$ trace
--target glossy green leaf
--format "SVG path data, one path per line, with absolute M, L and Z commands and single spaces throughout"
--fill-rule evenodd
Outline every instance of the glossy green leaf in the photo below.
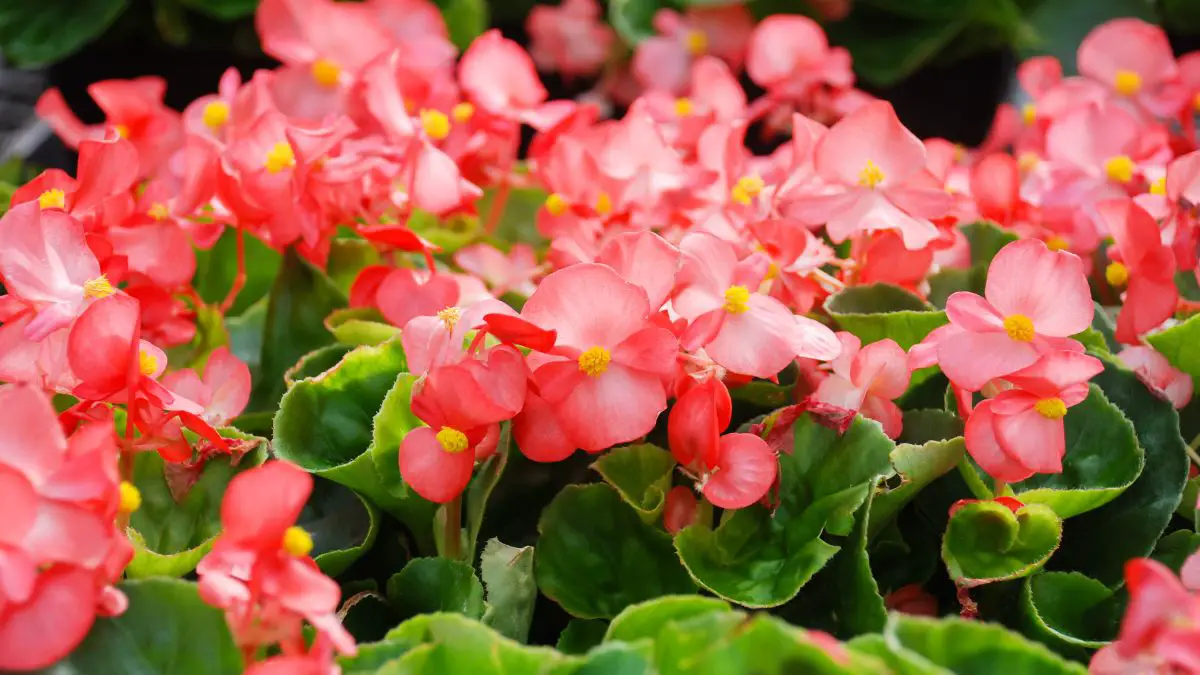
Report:
M 676 463 L 670 452 L 651 444 L 644 444 L 614 448 L 602 454 L 592 466 L 606 481 L 616 489 L 623 499 L 637 510 L 647 522 L 654 522 L 660 514 L 665 504 L 666 493 L 670 490 L 672 474 Z
M 166 464 L 156 452 L 141 452 L 135 458 L 133 482 L 143 497 L 141 507 L 130 516 L 130 533 L 136 554 L 125 571 L 129 578 L 160 576 L 180 577 L 191 572 L 211 547 L 213 540 L 221 532 L 220 509 L 222 498 L 229 481 L 238 473 L 261 464 L 266 456 L 266 441 L 226 427 L 220 433 L 238 445 L 239 459 L 234 463 L 228 455 L 215 455 L 198 470 L 175 464 Z
M 381 640 L 364 644 L 360 642 L 357 646 L 357 654 L 352 657 L 344 656 L 337 658 L 337 664 L 342 668 L 342 675 L 378 675 L 389 672 L 388 668 L 410 650 L 421 646 L 421 641 L 415 637 L 385 637 Z
M 400 329 L 388 323 L 377 308 L 352 307 L 335 310 L 325 320 L 325 326 L 341 344 L 354 346 L 363 345 L 377 345 L 399 334 Z
M 988 266 L 1001 249 L 1019 239 L 1016 233 L 1002 228 L 990 221 L 978 221 L 960 226 L 960 228 L 967 239 L 971 254 L 972 264 Z
M 788 602 L 839 549 L 821 539 L 822 531 L 845 536 L 851 532 L 855 513 L 879 478 L 890 472 L 889 454 L 895 446 L 876 423 L 857 417 L 842 437 L 805 415 L 796 421 L 794 451 L 780 454 L 780 505 L 773 515 L 759 504 L 727 514 L 715 531 L 695 524 L 676 535 L 676 549 L 692 577 L 705 588 L 723 598 L 750 607 L 772 607 Z
M 72 54 L 104 33 L 128 7 L 128 0 L 52 0 L 48 2 L 10 2 L 0 9 L 0 50 L 6 59 L 19 66 L 29 67 L 50 64 Z
M 1086 669 L 1081 665 L 1064 660 L 1041 645 L 1030 641 L 998 625 L 956 618 L 931 619 L 899 614 L 892 614 L 883 635 L 890 649 L 907 651 L 927 663 L 957 673 L 970 673 L 974 675 L 1085 675 Z
M 945 441 L 933 440 L 922 445 L 898 444 L 891 454 L 891 461 L 894 468 L 894 475 L 888 478 L 886 483 L 889 487 L 875 496 L 870 519 L 871 537 L 875 536 L 894 520 L 897 513 L 914 498 L 924 488 L 938 478 L 952 471 L 965 455 L 965 445 L 962 436 Z
M 851 640 L 845 644 L 852 652 L 879 659 L 894 675 L 955 675 L 950 671 L 935 665 L 920 655 L 896 645 L 890 645 L 882 634 L 865 634 Z
M 890 86 L 902 80 L 925 65 L 967 27 L 972 18 L 969 13 L 963 12 L 945 20 L 926 20 L 906 18 L 871 8 L 856 8 L 852 19 L 828 24 L 827 30 L 833 43 L 847 47 L 854 56 L 853 63 L 855 71 L 862 80 L 879 87 Z
M 1189 463 L 1183 439 L 1179 436 L 1179 417 L 1171 404 L 1151 393 L 1133 373 L 1107 360 L 1105 371 L 1091 380 L 1132 423 L 1140 445 L 1145 451 L 1144 469 L 1133 484 L 1108 504 L 1067 521 L 1064 530 L 1064 545 L 1052 562 L 1052 569 L 1078 571 L 1111 587 L 1121 582 L 1125 563 L 1130 558 L 1149 555 L 1171 518 L 1179 502 L 1186 481 Z
M 841 329 L 858 336 L 865 345 L 889 337 L 906 350 L 923 340 L 931 331 L 947 322 L 945 312 L 935 311 L 931 305 L 901 288 L 887 284 L 878 283 L 861 286 L 852 286 L 830 296 L 825 303 L 825 308 Z
M 645 638 L 655 638 L 664 626 L 668 623 L 711 613 L 725 613 L 731 611 L 729 604 L 723 600 L 696 595 L 664 596 L 633 605 L 626 608 L 612 620 L 604 634 L 604 642 L 616 641 L 631 642 Z
M 336 344 L 323 347 L 307 354 L 285 373 L 285 381 L 289 389 L 298 381 L 317 377 L 338 365 L 341 361 L 353 348 L 343 344 Z
M 312 493 L 297 521 L 313 538 L 312 556 L 326 576 L 337 577 L 372 548 L 378 533 L 378 512 L 374 505 L 353 491 L 332 481 L 316 477 Z
M 695 592 L 694 586 L 675 555 L 669 536 L 642 521 L 635 510 L 623 501 L 616 490 L 605 484 L 566 486 L 540 517 L 535 571 L 539 589 L 571 614 L 581 618 L 611 618 L 629 605 L 666 594 Z
M 897 441 L 903 443 L 919 445 L 934 440 L 943 441 L 964 435 L 964 421 L 955 413 L 944 409 L 928 408 L 905 410 L 903 414 L 903 429 Z
M 1190 375 L 1195 380 L 1200 380 L 1200 313 L 1185 321 L 1160 332 L 1145 336 L 1148 343 L 1167 358 L 1174 367 Z
M 206 604 L 200 599 L 195 584 L 173 579 L 147 579 L 121 583 L 119 588 L 129 599 L 128 609 L 120 616 L 98 619 L 86 638 L 72 654 L 48 671 L 57 675 L 121 674 L 126 675 L 235 675 L 243 672 L 242 657 L 231 636 L 222 611 Z
M 475 619 L 481 618 L 484 613 L 484 590 L 473 569 L 465 563 L 438 557 L 428 558 L 414 558 L 399 572 L 393 575 L 387 582 L 386 593 L 389 601 L 402 618 L 440 612 L 453 612 Z
M 1062 536 L 1062 522 L 1052 509 L 1042 504 L 1028 504 L 1014 512 L 1004 505 L 994 501 L 977 501 L 960 505 L 950 518 L 941 553 L 953 580 L 960 585 L 967 587 L 1028 576 L 1042 567 L 1058 547 Z
M 535 552 L 533 547 L 516 548 L 504 544 L 497 539 L 490 539 L 485 546 L 480 561 L 481 576 L 486 593 L 486 608 L 482 619 L 483 623 L 506 637 L 522 643 L 527 640 L 538 592 L 534 574 L 534 562 Z
M 1029 636 L 1070 657 L 1086 659 L 1090 649 L 1098 649 L 1115 637 L 1120 617 L 1119 606 L 1115 603 L 1113 591 L 1100 582 L 1077 573 L 1045 572 L 1025 578 L 1021 595 L 1022 628 Z
M 1169 567 L 1178 574 L 1186 560 L 1200 549 L 1200 534 L 1186 530 L 1178 530 L 1167 535 L 1159 540 L 1151 557 Z
M 347 299 L 324 274 L 303 260 L 290 249 L 270 293 L 263 333 L 263 351 L 248 410 L 255 411 L 275 408 L 286 389 L 284 373 L 306 354 L 332 342 L 332 337 L 324 328 L 324 320 L 333 310 L 345 305 Z
M 660 0 L 611 0 L 608 4 L 608 15 L 609 21 L 626 44 L 635 45 L 656 34 L 652 23 L 654 15 L 665 4 Z
M 180 0 L 182 4 L 221 20 L 226 21 L 232 21 L 253 15 L 260 0 Z

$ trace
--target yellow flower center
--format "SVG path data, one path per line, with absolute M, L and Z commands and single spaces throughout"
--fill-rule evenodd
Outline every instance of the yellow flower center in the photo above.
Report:
M 439 311 L 436 315 L 439 320 L 441 320 L 447 331 L 453 330 L 457 323 L 461 319 L 462 313 L 461 307 L 453 306 L 449 306 Z
M 679 117 L 686 117 L 692 114 L 694 110 L 694 106 L 692 102 L 689 98 L 684 97 L 676 99 L 674 106 L 675 114 Z
M 741 314 L 749 311 L 748 302 L 751 296 L 749 291 L 745 286 L 735 285 L 726 289 L 724 293 L 724 308 L 727 312 L 735 314 Z
M 285 530 L 282 545 L 284 550 L 289 554 L 296 557 L 303 557 L 308 555 L 311 551 L 313 547 L 313 541 L 311 535 L 301 527 L 297 526 L 292 526 Z
M 731 199 L 735 202 L 746 206 L 750 205 L 751 201 L 761 193 L 765 186 L 763 179 L 756 175 L 748 175 L 740 178 L 731 191 Z
M 1196 112 L 1200 112 L 1200 93 L 1197 93 L 1194 97 L 1192 101 L 1192 107 Z
M 1121 69 L 1116 72 L 1114 80 L 1114 89 L 1123 96 L 1131 96 L 1137 93 L 1141 89 L 1142 83 L 1141 78 L 1137 73 L 1127 70 Z
M 462 102 L 454 106 L 452 110 L 453 119 L 460 124 L 468 122 L 475 115 L 475 107 L 470 102 Z
M 608 193 L 603 191 L 598 194 L 594 207 L 594 210 L 601 215 L 607 215 L 611 212 L 613 207 L 612 200 Z
M 441 448 L 447 453 L 456 454 L 466 451 L 469 445 L 469 441 L 465 433 L 451 427 L 444 427 L 436 433 L 436 439 Z
M 700 30 L 692 29 L 686 34 L 684 42 L 687 49 L 693 56 L 699 56 L 707 53 L 709 40 L 706 34 Z
M 551 193 L 544 202 L 545 207 L 550 214 L 556 217 L 564 215 L 569 207 L 569 203 L 563 195 L 559 193 Z
M 578 358 L 578 363 L 580 371 L 589 376 L 598 377 L 607 370 L 611 359 L 611 354 L 606 348 L 599 346 L 593 346 L 582 352 Z
M 311 66 L 311 73 L 315 81 L 320 85 L 326 87 L 333 87 L 338 84 L 342 70 L 335 62 L 322 58 L 313 62 Z
M 65 194 L 63 190 L 56 188 L 45 190 L 40 194 L 38 200 L 41 209 L 53 208 L 60 209 L 65 209 Z
M 1038 400 L 1034 406 L 1037 412 L 1047 419 L 1056 420 L 1062 419 L 1067 414 L 1067 407 L 1062 399 L 1056 397 Z
M 881 169 L 871 160 L 867 160 L 866 164 L 860 172 L 858 183 L 861 186 L 873 189 L 885 180 L 885 176 Z
M 167 219 L 169 215 L 169 211 L 165 204 L 161 202 L 154 202 L 147 212 L 148 215 L 155 220 L 160 221 Z
M 1022 108 L 1022 117 L 1023 121 L 1026 126 L 1033 126 L 1037 119 L 1037 109 L 1035 105 L 1031 103 L 1027 103 Z
M 119 485 L 119 511 L 125 514 L 129 514 L 138 510 L 142 503 L 142 497 L 138 488 L 128 481 L 122 481 Z
M 1105 270 L 1105 278 L 1111 286 L 1118 287 L 1123 286 L 1128 282 L 1129 276 L 1129 270 L 1123 263 L 1114 261 L 1107 266 Z
M 1055 235 L 1048 238 L 1045 242 L 1049 250 L 1058 251 L 1068 250 L 1070 246 L 1069 242 L 1063 237 Z
M 226 103 L 222 101 L 214 101 L 206 104 L 202 112 L 202 120 L 204 124 L 215 132 L 227 122 L 230 114 L 230 106 Z
M 1104 168 L 1109 179 L 1115 182 L 1122 183 L 1127 183 L 1132 180 L 1135 166 L 1131 158 L 1126 155 L 1119 155 L 1110 158 L 1105 161 Z
M 268 151 L 265 158 L 264 165 L 270 173 L 277 173 L 295 165 L 295 157 L 293 149 L 287 141 L 281 141 L 274 144 Z
M 423 109 L 420 113 L 420 118 L 424 132 L 432 139 L 437 140 L 441 140 L 445 138 L 450 134 L 451 126 L 448 116 L 440 111 L 431 109 Z
M 1027 316 L 1020 314 L 1014 314 L 1004 318 L 1003 325 L 1005 330 L 1011 339 L 1023 342 L 1030 342 L 1034 339 L 1035 333 L 1033 322 Z
M 1039 156 L 1033 152 L 1023 152 L 1018 159 L 1018 164 L 1019 170 L 1023 173 L 1028 173 L 1037 168 L 1041 160 Z
M 158 359 L 153 355 L 142 350 L 139 354 L 139 369 L 142 374 L 149 377 L 154 375 L 158 368 Z
M 104 274 L 85 282 L 83 286 L 85 297 L 89 298 L 98 299 L 106 298 L 116 291 Z
M 764 281 L 770 281 L 778 277 L 780 272 L 780 267 L 774 262 L 770 262 L 767 272 L 764 278 Z
M 122 124 L 118 124 L 113 127 L 118 136 L 122 138 L 128 138 L 130 133 L 129 129 L 126 125 Z
M 1150 193 L 1156 195 L 1166 195 L 1166 180 L 1165 176 L 1154 181 L 1149 188 Z

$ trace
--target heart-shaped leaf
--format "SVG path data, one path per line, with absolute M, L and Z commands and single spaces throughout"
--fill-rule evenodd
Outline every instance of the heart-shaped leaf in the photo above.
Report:
M 948 321 L 944 312 L 938 311 L 918 297 L 896 286 L 880 283 L 849 287 L 830 296 L 825 303 L 825 309 L 837 322 L 840 328 L 853 334 L 866 344 L 889 338 L 895 341 L 905 350 L 922 341 L 930 332 Z
M 1028 576 L 1042 567 L 1058 547 L 1062 536 L 1062 522 L 1050 507 L 1039 504 L 1021 506 L 1015 513 L 1007 505 L 992 501 L 978 501 L 962 504 L 952 513 L 943 543 L 942 555 L 952 578 L 958 585 L 968 587 Z
M 953 470 L 965 455 L 965 444 L 961 436 L 950 440 L 933 440 L 922 445 L 898 444 L 890 455 L 895 474 L 886 481 L 890 487 L 876 495 L 873 502 L 870 520 L 871 537 L 875 536 L 892 522 L 899 511 L 930 483 Z
M 1034 675 L 1086 675 L 1084 666 L 1066 661 L 1044 647 L 998 625 L 955 618 L 931 619 L 893 613 L 884 632 L 884 641 L 888 649 L 904 656 L 908 662 L 924 664 L 924 669 L 916 672 L 936 672 L 969 673 L 981 675 L 1012 675 L 1019 673 Z
M 461 674 L 466 675 L 536 675 L 543 672 L 551 672 L 554 666 L 563 662 L 567 658 L 551 648 L 526 646 L 505 638 L 482 624 L 458 614 L 434 613 L 414 617 L 389 632 L 384 641 L 412 645 L 401 657 L 388 662 L 391 669 L 382 672 L 433 675 Z
M 333 344 L 318 349 L 305 355 L 290 369 L 285 374 L 285 382 L 290 389 L 299 380 L 314 378 L 336 366 L 351 350 L 351 346 L 340 344 Z
M 1090 650 L 1100 648 L 1115 637 L 1120 618 L 1120 607 L 1115 603 L 1113 591 L 1100 582 L 1077 573 L 1045 572 L 1025 578 L 1021 598 L 1022 628 L 1028 635 L 1067 656 L 1082 660 L 1087 658 Z
M 715 612 L 724 613 L 731 611 L 729 604 L 719 599 L 695 595 L 666 596 L 629 606 L 612 620 L 602 638 L 607 642 L 617 641 L 632 642 L 644 638 L 654 638 L 667 623 Z
M 583 618 L 610 618 L 632 604 L 667 594 L 694 592 L 695 588 L 672 549 L 669 536 L 641 520 L 636 511 L 622 500 L 614 488 L 604 484 L 565 487 L 540 517 L 535 571 L 539 589 L 571 614 Z
M 484 613 L 484 590 L 473 569 L 464 562 L 437 557 L 427 558 L 413 558 L 402 570 L 391 577 L 387 583 L 386 593 L 389 601 L 402 618 L 441 612 L 453 612 L 475 619 L 481 618 Z
M 537 595 L 537 587 L 534 575 L 534 547 L 517 548 L 506 545 L 496 539 L 490 539 L 485 546 L 480 561 L 482 579 L 486 592 L 486 608 L 482 619 L 483 623 L 506 637 L 521 642 L 527 641 Z
M 640 513 L 647 522 L 655 522 L 664 507 L 666 494 L 670 488 L 671 478 L 676 462 L 670 452 L 651 444 L 644 444 L 614 448 L 602 454 L 592 466 L 604 480 L 615 488 L 624 500 Z

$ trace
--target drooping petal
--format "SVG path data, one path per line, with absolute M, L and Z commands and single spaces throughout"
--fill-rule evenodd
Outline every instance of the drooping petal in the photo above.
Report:
M 966 449 L 984 471 L 995 479 L 1006 482 L 1018 482 L 1033 475 L 1033 471 L 1023 465 L 1014 457 L 1010 456 L 998 442 L 993 426 L 995 417 L 991 411 L 991 401 L 985 401 L 975 408 L 967 420 L 964 433 Z
M 94 622 L 97 587 L 90 572 L 77 568 L 62 566 L 40 573 L 33 597 L 26 603 L 9 607 L 0 621 L 0 669 L 23 671 L 49 667 L 66 656 L 83 640 Z
M 525 456 L 536 462 L 558 462 L 570 456 L 577 448 L 575 442 L 567 434 L 559 420 L 554 408 L 533 391 L 527 392 L 525 406 L 520 414 L 515 417 L 512 424 L 513 437 L 518 447 Z
M 1033 408 L 1013 415 L 995 415 L 993 426 L 997 441 L 1007 454 L 1035 473 L 1060 473 L 1062 469 L 1062 459 L 1065 454 L 1065 436 L 1064 425 L 1061 419 L 1049 419 Z
M 140 310 L 137 301 L 127 295 L 116 294 L 94 302 L 82 313 L 70 331 L 67 352 L 72 372 L 82 381 L 75 389 L 77 397 L 97 400 L 106 398 L 126 388 L 132 359 L 137 358 L 134 341 L 139 324 Z M 165 358 L 157 365 L 166 366 Z
M 894 399 L 904 394 L 908 387 L 910 377 L 904 351 L 894 340 L 885 339 L 870 344 L 862 348 L 853 362 L 851 379 L 875 395 L 888 399 Z
M 402 477 L 422 497 L 436 503 L 446 503 L 459 496 L 469 483 L 474 463 L 474 453 L 468 450 L 455 453 L 446 452 L 437 440 L 437 431 L 428 427 L 418 427 L 406 435 L 400 447 L 399 464 Z
M 227 347 L 220 347 L 210 355 L 204 371 L 204 380 L 212 392 L 210 400 L 206 408 L 206 416 L 212 419 L 216 425 L 226 423 L 241 414 L 248 402 L 251 388 L 251 374 L 248 365 L 232 354 Z
M 732 433 L 720 438 L 718 454 L 718 471 L 710 474 L 702 489 L 703 494 L 713 505 L 727 509 L 735 509 L 747 507 L 761 499 L 774 483 L 778 473 L 778 460 L 765 441 L 756 435 L 745 433 Z
M 732 410 L 730 396 L 724 384 L 716 378 L 711 378 L 690 389 L 677 400 L 668 418 L 668 445 L 676 459 L 682 466 L 691 466 L 698 461 L 702 461 L 706 470 L 716 466 L 719 459 L 718 444 L 720 435 L 729 425 Z

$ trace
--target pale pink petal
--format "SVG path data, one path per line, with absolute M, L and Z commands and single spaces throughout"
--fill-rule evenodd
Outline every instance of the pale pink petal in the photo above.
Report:
M 910 375 L 906 362 L 905 351 L 892 339 L 885 339 L 870 344 L 862 348 L 853 362 L 851 379 L 860 386 L 877 396 L 887 399 L 894 399 L 904 394 L 909 384 Z
M 877 421 L 882 425 L 885 435 L 892 439 L 896 439 L 903 430 L 903 415 L 899 407 L 889 399 L 874 395 L 868 395 L 863 402 L 860 412 L 864 417 Z
M 958 387 L 971 391 L 978 391 L 992 379 L 1007 375 L 1033 364 L 1038 359 L 1038 352 L 1032 344 L 1011 339 L 1007 334 L 1001 332 L 981 333 L 963 333 L 948 336 L 937 344 L 937 361 L 945 375 Z
M 1111 20 L 1093 29 L 1080 44 L 1077 56 L 1078 70 L 1082 74 L 1113 86 L 1120 71 L 1128 71 L 1139 76 L 1143 86 L 1154 86 L 1165 80 L 1176 76 L 1178 72 L 1172 49 L 1163 30 L 1159 27 L 1134 18 L 1124 18 Z
M 657 326 L 647 326 L 622 342 L 612 353 L 613 361 L 634 369 L 666 376 L 674 372 L 680 341 L 667 329 Z
M 248 402 L 251 388 L 251 374 L 247 365 L 231 353 L 227 347 L 220 347 L 211 354 L 205 367 L 204 380 L 211 392 L 211 399 L 206 406 L 206 415 L 213 424 L 224 424 L 241 414 Z
M 899 120 L 889 102 L 876 101 L 865 105 L 830 128 L 818 142 L 815 151 L 815 166 L 824 180 L 845 185 L 858 185 L 869 162 L 883 175 L 876 185 L 881 188 L 902 184 L 925 166 L 925 147 Z
M 965 330 L 975 332 L 994 332 L 1003 330 L 1003 323 L 1004 317 L 984 298 L 971 292 L 960 291 L 951 294 L 947 300 L 946 307 L 947 316 L 953 324 Z
M 14 385 L 0 386 L 0 427 L 5 430 L 0 436 L 0 463 L 21 472 L 36 485 L 42 482 L 60 466 L 67 448 L 67 442 L 62 432 L 53 408 L 45 394 L 30 386 Z
M 650 308 L 645 292 L 637 286 L 624 280 L 610 267 L 597 264 L 579 264 L 557 271 L 544 278 L 523 308 L 521 314 L 523 318 L 543 328 L 558 331 L 558 344 L 585 350 L 594 346 L 606 347 L 611 350 L 643 326 Z
M 1063 421 L 1059 419 L 1051 419 L 1044 416 L 1035 409 L 1031 408 L 1023 412 L 1012 415 L 996 415 L 993 426 L 997 441 L 1008 454 L 1035 473 L 1060 473 L 1062 469 L 1062 459 L 1065 454 L 1065 434 Z
M 646 39 L 638 45 L 633 58 L 632 69 L 635 77 L 644 88 L 661 90 L 676 94 L 682 93 L 686 89 L 692 60 L 684 45 L 678 39 L 658 36 Z
M 675 286 L 676 275 L 680 262 L 680 251 L 657 234 L 649 231 L 622 234 L 609 240 L 597 256 L 596 262 L 608 265 L 626 280 L 639 286 L 646 291 L 651 309 L 655 310 L 661 307 Z
M 1037 333 L 1052 337 L 1067 337 L 1083 331 L 1091 324 L 1094 309 L 1082 261 L 1071 252 L 1049 250 L 1041 240 L 1027 239 L 1006 245 L 994 258 L 989 269 L 985 293 L 987 300 L 1005 317 L 1020 313 L 1031 320 Z

